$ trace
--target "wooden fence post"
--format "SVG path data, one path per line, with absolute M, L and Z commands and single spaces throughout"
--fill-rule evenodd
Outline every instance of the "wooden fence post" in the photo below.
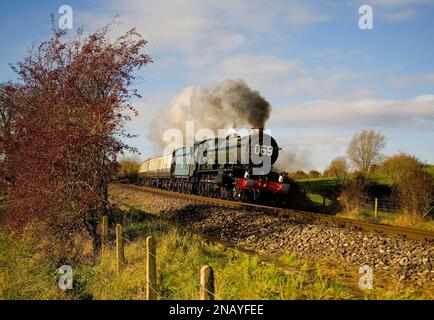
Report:
M 378 198 L 375 198 L 374 208 L 375 218 L 378 218 Z
M 104 256 L 107 245 L 108 233 L 108 218 L 105 214 L 102 219 L 101 234 L 101 248 L 102 256 L 103 254 Z
M 157 300 L 156 287 L 157 282 L 156 275 L 156 247 L 154 239 L 151 235 L 146 238 L 146 296 L 146 300 Z
M 123 241 L 122 226 L 121 224 L 117 224 L 116 229 L 116 252 L 117 270 L 118 274 L 120 274 L 124 267 L 125 263 L 124 248 Z
M 215 291 L 214 284 L 214 275 L 213 271 L 211 267 L 207 265 L 205 265 L 201 268 L 200 273 L 200 300 L 214 300 Z

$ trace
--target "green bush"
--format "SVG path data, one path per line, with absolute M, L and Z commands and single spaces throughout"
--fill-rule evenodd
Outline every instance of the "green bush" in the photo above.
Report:
M 137 158 L 125 158 L 121 160 L 120 159 L 116 178 L 121 179 L 127 179 L 130 181 L 136 181 L 138 176 L 138 172 L 140 165 L 140 160 Z
M 408 155 L 404 153 L 400 153 L 400 154 L 389 157 L 383 162 L 383 170 L 393 186 L 395 196 L 400 203 L 402 211 L 405 213 L 420 217 L 424 217 L 430 212 L 431 206 L 434 200 L 434 195 L 433 191 L 434 179 L 429 172 L 427 172 L 424 166 L 416 157 Z

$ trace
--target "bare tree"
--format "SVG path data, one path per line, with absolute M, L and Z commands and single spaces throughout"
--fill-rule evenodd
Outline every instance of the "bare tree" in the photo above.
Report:
M 350 143 L 347 150 L 347 154 L 354 166 L 364 173 L 369 172 L 373 164 L 379 162 L 381 158 L 381 152 L 385 146 L 385 138 L 382 134 L 375 131 L 376 130 L 363 130 L 362 132 L 355 134 Z

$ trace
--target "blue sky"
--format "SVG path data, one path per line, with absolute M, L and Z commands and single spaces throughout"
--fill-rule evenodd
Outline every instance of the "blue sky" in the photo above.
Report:
M 140 80 L 136 86 L 145 97 L 135 103 L 140 114 L 129 126 L 131 131 L 141 135 L 130 143 L 140 149 L 142 159 L 154 154 L 153 144 L 147 138 L 150 120 L 159 114 L 164 106 L 186 87 L 193 85 L 208 85 L 228 79 L 243 79 L 271 102 L 273 110 L 267 126 L 292 160 L 291 169 L 322 169 L 336 156 L 345 154 L 346 146 L 354 133 L 365 128 L 380 130 L 387 138 L 386 154 L 404 151 L 415 155 L 423 161 L 434 163 L 434 26 L 434 0 L 386 0 L 248 1 L 221 0 L 217 1 L 149 1 L 145 0 L 71 1 L 18 1 L 0 1 L 0 81 L 17 80 L 7 65 L 23 59 L 31 43 L 47 39 L 50 35 L 50 13 L 54 13 L 57 20 L 60 16 L 57 12 L 60 5 L 67 4 L 74 9 L 74 28 L 84 25 L 89 31 L 104 25 L 118 13 L 122 23 L 116 32 L 121 32 L 135 26 L 149 42 L 148 52 L 156 62 L 137 73 Z M 358 28 L 359 6 L 367 3 L 373 7 L 374 30 L 362 30 Z

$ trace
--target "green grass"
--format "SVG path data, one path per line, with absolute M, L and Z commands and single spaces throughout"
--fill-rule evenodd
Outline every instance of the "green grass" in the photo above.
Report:
M 434 230 L 434 221 L 431 216 L 424 219 L 413 217 L 409 217 L 404 215 L 399 212 L 385 212 L 379 211 L 377 220 L 375 219 L 373 210 L 366 209 L 362 209 L 355 212 L 348 213 L 344 212 L 338 212 L 339 208 L 332 200 L 337 194 L 339 187 L 342 182 L 332 177 L 322 177 L 320 178 L 297 180 L 301 187 L 306 191 L 308 198 L 311 202 L 312 208 L 309 209 L 313 211 L 317 208 L 322 206 L 323 202 L 323 195 L 326 195 L 326 208 L 321 212 L 328 213 L 333 213 L 344 217 L 362 220 L 369 220 L 382 223 L 405 226 L 429 230 Z M 390 187 L 390 182 L 386 175 L 380 172 L 369 174 L 368 180 L 372 183 L 371 192 L 383 192 Z M 434 175 L 434 166 L 429 166 L 427 170 Z M 375 197 L 372 195 L 372 199 Z
M 0 232 L 0 299 L 145 299 L 145 235 L 153 235 L 157 241 L 158 295 L 159 299 L 199 299 L 199 269 L 205 264 L 211 265 L 215 273 L 216 299 L 340 299 L 352 297 L 342 285 L 329 282 L 320 275 L 313 277 L 300 273 L 289 274 L 273 264 L 264 264 L 255 257 L 205 241 L 201 238 L 184 232 L 169 224 L 153 220 L 129 224 L 123 229 L 126 240 L 125 251 L 127 266 L 119 277 L 115 268 L 115 253 L 112 247 L 96 266 L 79 266 L 74 269 L 74 290 L 65 292 L 57 287 L 57 266 L 45 260 L 42 255 L 35 252 L 30 241 L 22 240 L 4 232 Z
M 160 299 L 199 299 L 199 269 L 206 264 L 211 265 L 215 273 L 216 299 L 364 299 L 433 299 L 426 290 L 401 289 L 396 290 L 379 286 L 373 290 L 361 292 L 357 287 L 358 273 L 347 266 L 336 267 L 336 261 L 316 262 L 302 260 L 291 254 L 282 254 L 276 257 L 280 264 L 261 262 L 259 258 L 209 242 L 200 237 L 186 232 L 169 223 L 158 220 L 146 220 L 129 224 L 124 227 L 126 266 L 121 275 L 117 275 L 115 265 L 115 251 L 112 247 L 96 265 L 83 265 L 74 267 L 74 290 L 64 292 L 57 287 L 57 266 L 45 260 L 42 255 L 35 252 L 30 241 L 20 240 L 4 232 L 0 232 L 0 299 L 145 299 L 145 239 L 147 235 L 153 235 L 157 243 L 157 263 L 158 281 L 157 294 Z
M 297 180 L 296 181 L 304 191 L 309 194 L 324 194 L 329 195 L 333 193 L 341 185 L 342 181 L 334 178 L 326 177 L 322 177 L 320 178 L 316 178 Z
M 16 300 L 25 299 L 62 299 L 67 297 L 64 292 L 57 287 L 57 276 L 56 271 L 59 266 L 55 266 L 45 259 L 39 254 L 35 252 L 30 241 L 18 240 L 13 235 L 0 230 L 0 299 L 12 299 Z
M 323 204 L 323 196 L 319 194 L 315 194 L 309 193 L 307 195 L 310 201 L 316 205 L 322 206 Z M 328 206 L 332 204 L 332 201 L 328 198 L 326 197 L 325 201 L 325 205 Z
M 344 286 L 329 281 L 321 275 L 315 275 L 312 280 L 311 275 L 300 273 L 288 273 L 273 264 L 264 264 L 256 257 L 204 241 L 201 237 L 189 234 L 163 222 L 150 221 L 130 226 L 124 231 L 127 236 L 132 229 L 135 235 L 138 227 L 143 230 L 144 235 L 126 245 L 126 252 L 127 266 L 121 276 L 117 277 L 115 270 L 115 255 L 113 251 L 103 258 L 101 264 L 94 268 L 93 280 L 88 289 L 96 299 L 143 299 L 145 295 L 144 290 L 145 261 L 144 240 L 146 234 L 151 234 L 157 239 L 157 265 L 159 282 L 157 293 L 160 299 L 199 299 L 199 269 L 206 264 L 211 265 L 214 269 L 216 281 L 216 299 L 337 299 L 352 298 Z

